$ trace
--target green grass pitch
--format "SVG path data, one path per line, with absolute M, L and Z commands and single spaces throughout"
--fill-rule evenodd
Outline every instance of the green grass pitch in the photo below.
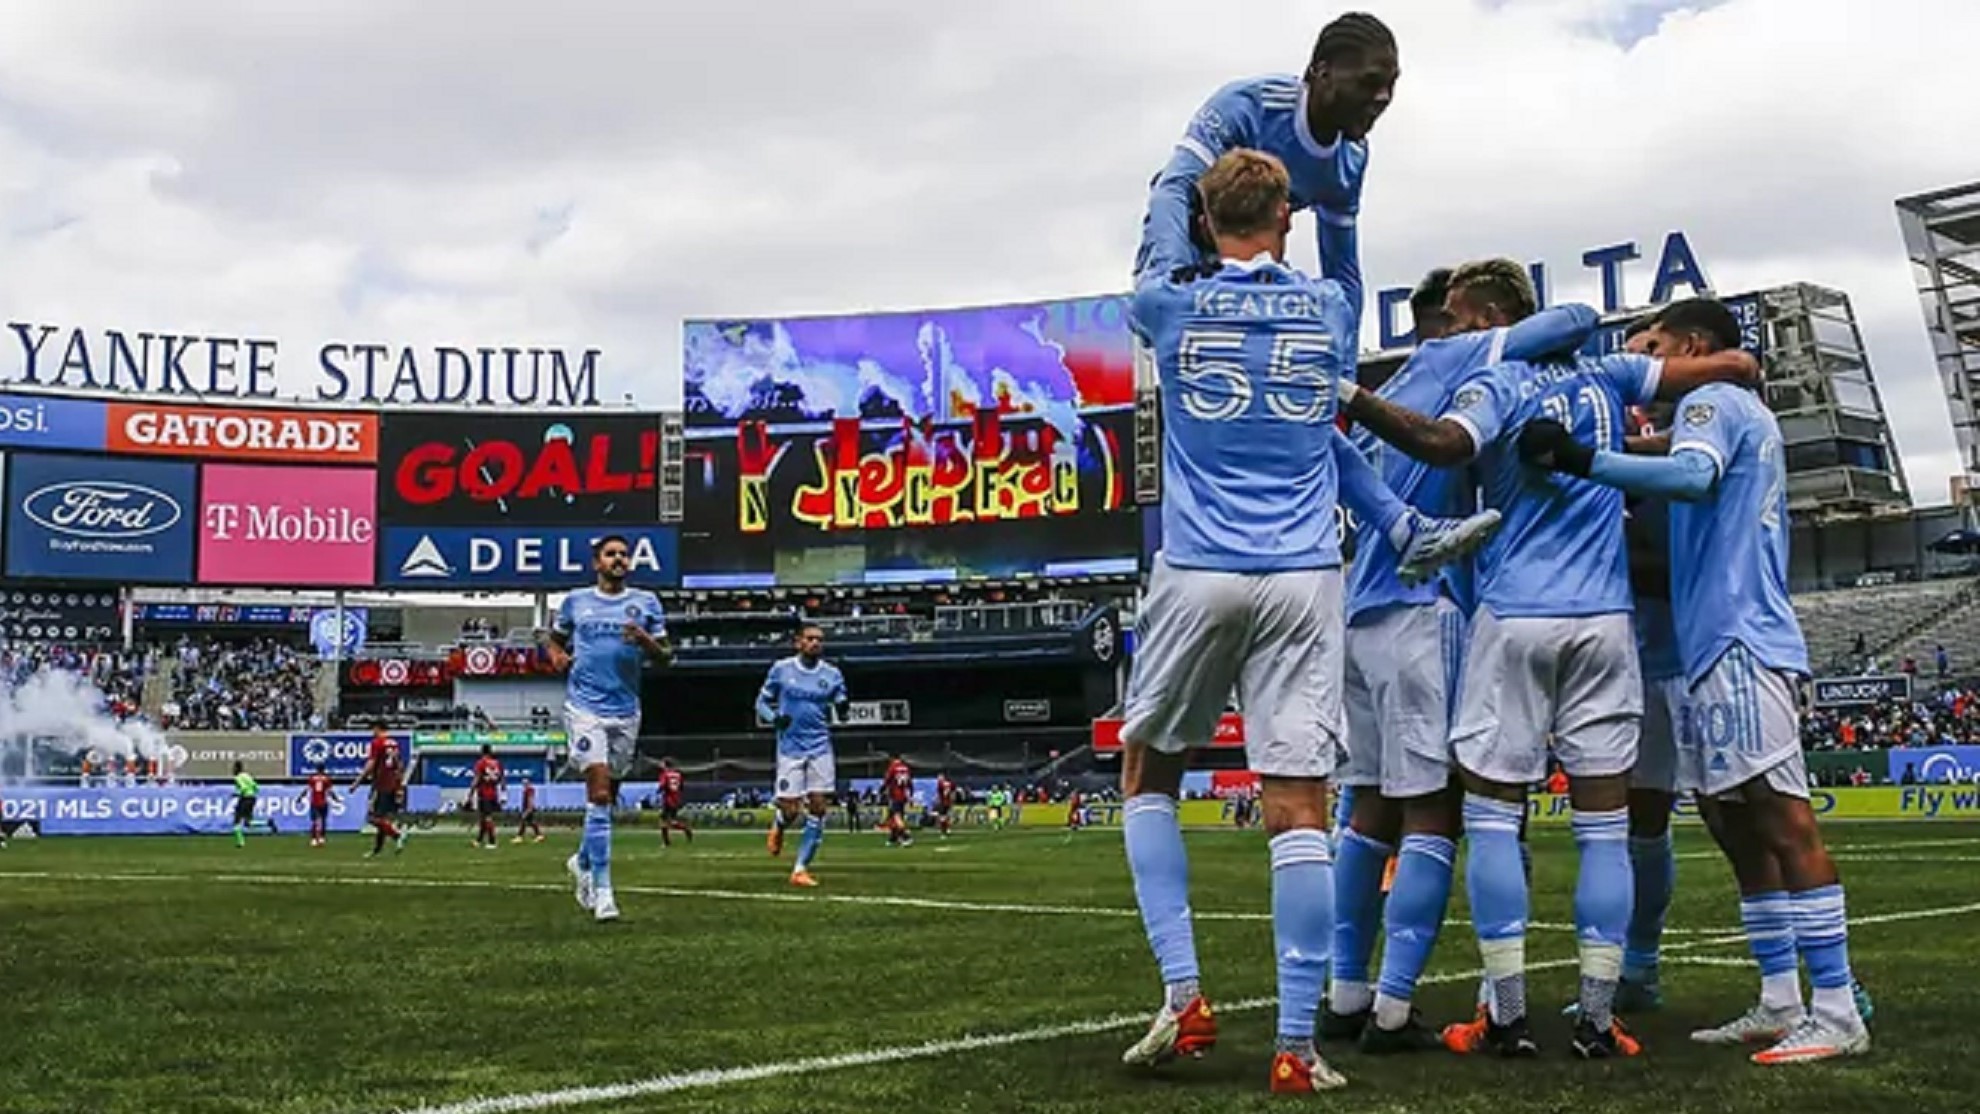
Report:
M 1265 843 L 1259 832 L 1195 831 L 1188 838 L 1206 988 L 1222 1007 L 1223 1043 L 1212 1057 L 1143 1074 L 1120 1067 L 1118 1056 L 1159 994 L 1134 907 L 1117 831 L 965 833 L 890 850 L 878 834 L 831 833 L 817 863 L 820 891 L 793 891 L 755 833 L 711 833 L 664 853 L 653 830 L 619 830 L 615 866 L 623 920 L 595 925 L 572 903 L 561 866 L 575 835 L 483 854 L 447 827 L 416 836 L 404 856 L 361 861 L 369 841 L 346 835 L 315 851 L 297 836 L 255 838 L 241 851 L 222 838 L 21 840 L 0 854 L 0 1111 L 286 1114 L 442 1110 L 979 1112 L 1036 1111 L 1234 1112 L 1306 1105 L 1366 1114 L 1439 1114 L 1970 1111 L 1980 1107 L 1980 1053 L 1968 1026 L 1980 986 L 1980 823 L 1832 826 L 1849 893 L 1854 964 L 1878 999 L 1871 1055 L 1838 1064 L 1761 1070 L 1733 1051 L 1690 1046 L 1687 1031 L 1733 1017 L 1754 995 L 1728 873 L 1697 828 L 1679 829 L 1680 877 L 1665 970 L 1666 1011 L 1637 1021 L 1648 1055 L 1628 1062 L 1575 1063 L 1553 1006 L 1571 994 L 1573 849 L 1562 829 L 1536 831 L 1535 920 L 1532 991 L 1545 1058 L 1508 1064 L 1435 1056 L 1373 1061 L 1347 1049 L 1333 1054 L 1351 1089 L 1301 1102 L 1265 1095 L 1273 984 Z M 1447 925 L 1420 1005 L 1437 1022 L 1469 1013 L 1477 951 L 1467 923 Z

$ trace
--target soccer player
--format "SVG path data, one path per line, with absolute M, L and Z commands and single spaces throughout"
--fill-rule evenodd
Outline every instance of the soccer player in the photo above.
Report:
M 673 764 L 670 758 L 662 757 L 657 786 L 661 816 L 660 832 L 664 846 L 671 846 L 671 831 L 681 831 L 691 845 L 693 839 L 693 830 L 681 817 L 684 800 L 684 776 Z
M 992 788 L 987 795 L 986 801 L 989 821 L 993 830 L 1002 830 L 1006 823 L 1005 815 L 1009 797 L 1009 791 L 1000 785 Z
M 1326 798 L 1340 723 L 1341 573 L 1335 509 L 1340 460 L 1361 460 L 1336 427 L 1336 390 L 1352 374 L 1357 349 L 1354 314 L 1337 282 L 1310 279 L 1283 264 L 1292 208 L 1286 167 L 1269 154 L 1239 148 L 1219 157 L 1200 183 L 1206 217 L 1223 265 L 1207 277 L 1186 268 L 1144 275 L 1133 298 L 1132 326 L 1155 351 L 1163 389 L 1164 547 L 1152 572 L 1122 730 L 1125 845 L 1143 921 L 1165 985 L 1165 999 L 1146 1035 L 1123 1055 L 1131 1065 L 1208 1052 L 1217 1039 L 1215 1018 L 1201 990 L 1187 894 L 1187 858 L 1178 821 L 1178 799 L 1191 748 L 1208 745 L 1234 690 L 1247 718 L 1247 762 L 1262 779 L 1264 823 L 1270 837 L 1279 996 L 1278 1040 L 1269 1080 L 1274 1092 L 1308 1092 L 1345 1083 L 1316 1053 L 1312 1040 L 1332 934 L 1332 885 Z M 1471 536 L 1489 536 L 1495 515 Z
M 1751 1057 L 1762 1065 L 1809 1062 L 1865 1053 L 1871 1043 L 1854 990 L 1848 955 L 1844 891 L 1813 814 L 1799 728 L 1798 684 L 1809 675 L 1806 647 L 1786 590 L 1789 540 L 1782 438 L 1775 418 L 1754 391 L 1712 384 L 1687 393 L 1678 403 L 1669 456 L 1629 456 L 1587 441 L 1559 423 L 1538 423 L 1523 434 L 1522 451 L 1536 463 L 1645 496 L 1669 498 L 1670 567 L 1673 613 L 1687 690 L 1680 715 L 1677 787 L 1696 794 L 1733 866 L 1742 891 L 1741 914 L 1763 979 L 1760 1004 L 1728 1025 L 1694 1034 L 1702 1043 L 1774 1042 Z M 1643 350 L 1665 353 L 1736 350 L 1741 335 L 1736 318 L 1716 300 L 1692 299 L 1663 309 L 1642 341 Z M 1803 1010 L 1793 948 L 1798 950 L 1814 988 L 1811 1008 Z
M 537 817 L 536 789 L 529 777 L 525 776 L 521 779 L 522 797 L 518 830 L 512 842 L 518 844 L 524 842 L 525 832 L 534 831 L 534 842 L 542 842 L 545 838 Z
M 1452 883 L 1462 802 L 1451 777 L 1447 741 L 1467 622 L 1475 602 L 1469 566 L 1454 565 L 1432 581 L 1409 587 L 1396 574 L 1398 556 L 1381 533 L 1364 523 L 1356 529 L 1357 558 L 1349 572 L 1345 666 L 1346 762 L 1337 777 L 1351 798 L 1348 825 L 1336 841 L 1336 922 L 1331 989 L 1321 1029 L 1325 1039 L 1360 1038 L 1363 1050 L 1376 1054 L 1440 1047 L 1437 1034 L 1412 1018 L 1413 992 L 1434 947 Z M 1410 298 L 1420 342 L 1406 363 L 1377 391 L 1382 397 L 1422 413 L 1441 413 L 1462 382 L 1490 364 L 1576 350 L 1599 319 L 1587 306 L 1567 305 L 1539 312 L 1526 270 L 1511 260 L 1496 259 L 1430 272 Z M 1430 468 L 1359 430 L 1355 445 L 1374 461 L 1384 481 L 1419 512 L 1441 518 L 1473 512 L 1473 486 L 1463 471 Z M 1380 993 L 1367 980 L 1378 917 L 1385 916 Z M 1445 305 L 1451 299 L 1466 304 L 1462 329 Z M 1473 296 L 1488 285 L 1503 292 L 1491 301 Z
M 307 801 L 310 819 L 310 847 L 321 847 L 327 845 L 327 828 L 330 809 L 333 800 L 340 801 L 324 763 L 318 762 L 306 781 L 305 789 L 298 799 Z
M 393 839 L 395 853 L 403 853 L 408 835 L 396 826 L 394 819 L 403 806 L 402 796 L 407 765 L 405 757 L 382 723 L 377 723 L 374 728 L 365 763 L 350 788 L 351 793 L 368 781 L 372 788 L 367 807 L 367 818 L 375 830 L 374 847 L 364 857 L 373 858 L 382 852 L 386 839 Z
M 1066 825 L 1069 832 L 1077 832 L 1085 826 L 1084 807 L 1084 796 L 1078 788 L 1073 788 L 1069 792 L 1067 800 L 1067 814 Z
M 569 674 L 565 707 L 571 763 L 583 771 L 587 798 L 582 841 L 565 865 L 574 882 L 576 901 L 602 923 L 619 917 L 611 880 L 612 824 L 617 779 L 623 775 L 635 751 L 640 720 L 640 679 L 642 664 L 649 656 L 665 666 L 672 658 L 662 605 L 651 592 L 627 586 L 631 546 L 621 535 L 604 535 L 593 544 L 594 585 L 571 592 L 561 603 L 546 649 L 552 668 Z
M 259 791 L 258 783 L 254 777 L 245 771 L 244 764 L 237 760 L 233 765 L 233 777 L 235 792 L 232 832 L 236 847 L 245 847 L 245 833 L 256 824 L 254 813 Z M 275 822 L 271 816 L 263 821 L 270 834 L 276 834 L 277 830 Z
M 495 850 L 499 842 L 495 819 L 501 810 L 505 775 L 502 765 L 493 753 L 492 746 L 484 743 L 471 774 L 476 801 L 479 826 L 474 845 L 489 850 Z
M 935 810 L 938 831 L 943 839 L 948 838 L 951 828 L 951 817 L 958 788 L 945 772 L 938 773 L 935 789 Z
M 1758 381 L 1753 357 L 1737 350 L 1699 358 L 1658 360 L 1633 354 L 1543 362 L 1509 361 L 1480 371 L 1458 387 L 1442 417 L 1433 419 L 1371 393 L 1348 389 L 1348 413 L 1386 441 L 1428 464 L 1446 467 L 1475 461 L 1489 506 L 1505 512 L 1505 526 L 1479 558 L 1479 607 L 1469 633 L 1451 742 L 1464 787 L 1462 824 L 1470 845 L 1466 882 L 1492 1000 L 1482 1023 L 1447 1028 L 1444 1042 L 1460 1053 L 1489 1049 L 1507 1057 L 1537 1054 L 1526 1014 L 1524 971 L 1529 896 L 1520 843 L 1527 787 L 1547 773 L 1549 744 L 1571 779 L 1572 827 L 1581 860 L 1574 905 L 1582 974 L 1573 1050 L 1584 1059 L 1637 1054 L 1641 1045 L 1614 1021 L 1613 1006 L 1633 894 L 1627 839 L 1627 783 L 1636 755 L 1643 700 L 1631 619 L 1620 491 L 1573 479 L 1555 479 L 1525 466 L 1516 443 L 1527 424 L 1550 414 L 1603 447 L 1621 449 L 1624 407 L 1720 380 Z M 1457 329 L 1470 328 L 1483 313 L 1507 317 L 1529 303 L 1513 282 L 1479 281 L 1446 299 Z
M 913 781 L 911 769 L 899 755 L 892 755 L 883 776 L 882 790 L 885 797 L 888 810 L 886 822 L 889 845 L 911 846 L 912 838 L 906 817 L 906 812 L 913 795 Z
M 824 631 L 817 624 L 807 624 L 798 631 L 795 654 L 772 664 L 755 703 L 758 716 L 773 723 L 777 737 L 776 811 L 768 840 L 771 855 L 781 854 L 785 829 L 797 818 L 801 804 L 807 815 L 790 881 L 794 886 L 809 887 L 818 885 L 809 868 L 825 835 L 826 818 L 836 779 L 831 737 L 832 711 L 842 714 L 849 700 L 843 675 L 837 667 L 823 659 Z

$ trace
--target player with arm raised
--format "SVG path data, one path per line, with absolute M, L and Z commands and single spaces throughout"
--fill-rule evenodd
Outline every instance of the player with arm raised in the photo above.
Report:
M 664 665 L 671 660 L 663 607 L 653 593 L 627 586 L 631 547 L 622 535 L 606 535 L 593 543 L 595 585 L 570 592 L 560 605 L 546 649 L 552 668 L 569 674 L 565 709 L 571 762 L 584 772 L 587 802 L 580 848 L 565 863 L 574 883 L 576 900 L 600 922 L 618 918 L 610 871 L 616 782 L 627 768 L 636 749 L 640 718 L 640 682 L 642 663 L 650 656 Z
M 1525 931 L 1530 902 L 1519 842 L 1526 787 L 1546 774 L 1549 745 L 1570 777 L 1574 837 L 1582 859 L 1574 906 L 1583 975 L 1573 1050 L 1584 1059 L 1636 1054 L 1641 1047 L 1612 1017 L 1634 887 L 1627 850 L 1627 778 L 1635 760 L 1642 709 L 1619 491 L 1582 481 L 1547 477 L 1523 465 L 1517 443 L 1525 425 L 1550 414 L 1604 447 L 1621 449 L 1624 407 L 1718 380 L 1758 381 L 1758 366 L 1746 352 L 1730 352 L 1697 359 L 1660 361 L 1637 355 L 1505 363 L 1483 370 L 1459 387 L 1442 417 L 1427 417 L 1366 392 L 1350 392 L 1349 413 L 1385 440 L 1426 463 L 1447 466 L 1476 460 L 1488 505 L 1505 511 L 1505 526 L 1479 557 L 1479 607 L 1468 641 L 1451 744 L 1464 784 L 1463 827 L 1470 844 L 1466 883 L 1491 992 L 1485 1019 L 1446 1030 L 1446 1044 L 1463 1053 L 1488 1048 L 1510 1057 L 1537 1053 L 1525 1012 Z M 1493 284 L 1449 299 L 1460 325 L 1480 305 L 1506 296 Z
M 1332 983 L 1321 1035 L 1332 1040 L 1359 1036 L 1364 1050 L 1377 1054 L 1440 1047 L 1436 1033 L 1413 1020 L 1413 992 L 1434 947 L 1451 888 L 1462 802 L 1450 770 L 1448 729 L 1474 591 L 1468 564 L 1455 565 L 1430 582 L 1408 587 L 1396 575 L 1397 554 L 1380 532 L 1363 524 L 1356 533 L 1357 558 L 1349 572 L 1345 660 L 1346 760 L 1338 778 L 1352 798 L 1347 827 L 1336 840 L 1336 922 Z M 1591 308 L 1573 304 L 1539 312 L 1527 272 L 1511 260 L 1496 259 L 1431 273 L 1412 300 L 1420 331 L 1430 330 L 1404 365 L 1378 389 L 1381 397 L 1423 412 L 1442 412 L 1460 383 L 1492 363 L 1572 351 L 1584 343 L 1599 318 Z M 1432 516 L 1461 516 L 1475 510 L 1473 488 L 1463 469 L 1432 469 L 1360 430 L 1355 446 L 1375 461 L 1384 481 L 1417 510 Z M 1379 997 L 1367 978 L 1377 918 L 1387 913 Z M 1386 907 L 1382 896 L 1384 865 L 1400 850 Z M 1452 298 L 1466 305 L 1461 329 L 1445 306 Z M 1472 296 L 1489 285 L 1497 292 L 1489 300 Z
M 1754 392 L 1726 384 L 1692 390 L 1678 404 L 1668 457 L 1628 456 L 1590 444 L 1559 424 L 1535 424 L 1522 437 L 1522 449 L 1531 461 L 1647 497 L 1668 499 L 1672 608 L 1686 691 L 1681 709 L 1676 789 L 1695 793 L 1734 869 L 1741 891 L 1741 914 L 1763 980 L 1760 1003 L 1728 1025 L 1694 1034 L 1702 1043 L 1774 1042 L 1752 1058 L 1762 1065 L 1797 1063 L 1861 1054 L 1870 1044 L 1849 964 L 1843 889 L 1816 822 L 1800 736 L 1798 687 L 1809 674 L 1807 651 L 1787 590 L 1789 538 L 1782 439 L 1776 419 Z M 1738 320 L 1716 300 L 1696 299 L 1667 307 L 1642 337 L 1645 350 L 1669 352 L 1737 348 Z M 1794 953 L 1797 947 L 1814 987 L 1812 1009 L 1803 1011 Z
M 781 854 L 784 831 L 797 818 L 801 805 L 807 815 L 791 877 L 792 885 L 807 887 L 818 885 L 809 869 L 822 842 L 837 775 L 831 739 L 831 719 L 834 709 L 843 711 L 849 699 L 843 675 L 836 666 L 823 660 L 824 632 L 817 624 L 802 626 L 796 640 L 796 654 L 773 663 L 755 703 L 757 716 L 774 724 L 777 738 L 777 775 L 773 823 L 768 842 L 771 855 Z

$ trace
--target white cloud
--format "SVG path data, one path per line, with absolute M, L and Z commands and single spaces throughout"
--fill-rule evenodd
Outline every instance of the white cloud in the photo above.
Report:
M 309 354 L 320 341 L 597 346 L 606 352 L 603 396 L 676 403 L 682 316 L 834 311 L 1039 297 L 1119 288 L 1134 246 L 1147 182 L 1185 119 L 1216 85 L 1240 74 L 1298 69 L 1333 4 L 1247 0 L 1242 19 L 1181 0 L 1099 0 L 932 6 L 864 0 L 642 5 L 437 2 L 78 4 L 42 0 L 14 6 L 0 53 L 0 305 L 7 317 L 102 327 L 196 328 L 283 338 L 286 389 L 313 386 Z M 1685 229 L 1722 291 L 1807 280 L 1844 289 L 1854 299 L 1917 494 L 1936 501 L 1955 459 L 1891 207 L 1893 197 L 1974 178 L 1979 125 L 1958 67 L 1921 64 L 1921 43 L 1969 41 L 1980 31 L 1980 6 L 1955 0 L 1884 0 L 1873 13 L 1844 0 L 1510 0 L 1368 3 L 1398 31 L 1405 70 L 1396 107 L 1376 132 L 1362 228 L 1365 265 L 1376 285 L 1405 284 L 1430 265 L 1491 253 L 1548 261 L 1560 295 L 1593 296 L 1578 256 L 1587 247 Z M 1636 297 L 1647 293 L 1648 263 L 1632 272 Z

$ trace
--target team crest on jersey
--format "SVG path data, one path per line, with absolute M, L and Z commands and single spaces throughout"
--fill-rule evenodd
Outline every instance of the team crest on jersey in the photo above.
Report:
M 1472 385 L 1459 389 L 1453 397 L 1453 407 L 1460 410 L 1472 408 L 1484 400 L 1486 392 L 1484 387 L 1477 385 Z
M 1701 427 L 1709 423 L 1715 417 L 1715 408 L 1711 403 L 1701 402 L 1688 405 L 1683 409 L 1682 420 L 1687 427 L 1696 428 Z

